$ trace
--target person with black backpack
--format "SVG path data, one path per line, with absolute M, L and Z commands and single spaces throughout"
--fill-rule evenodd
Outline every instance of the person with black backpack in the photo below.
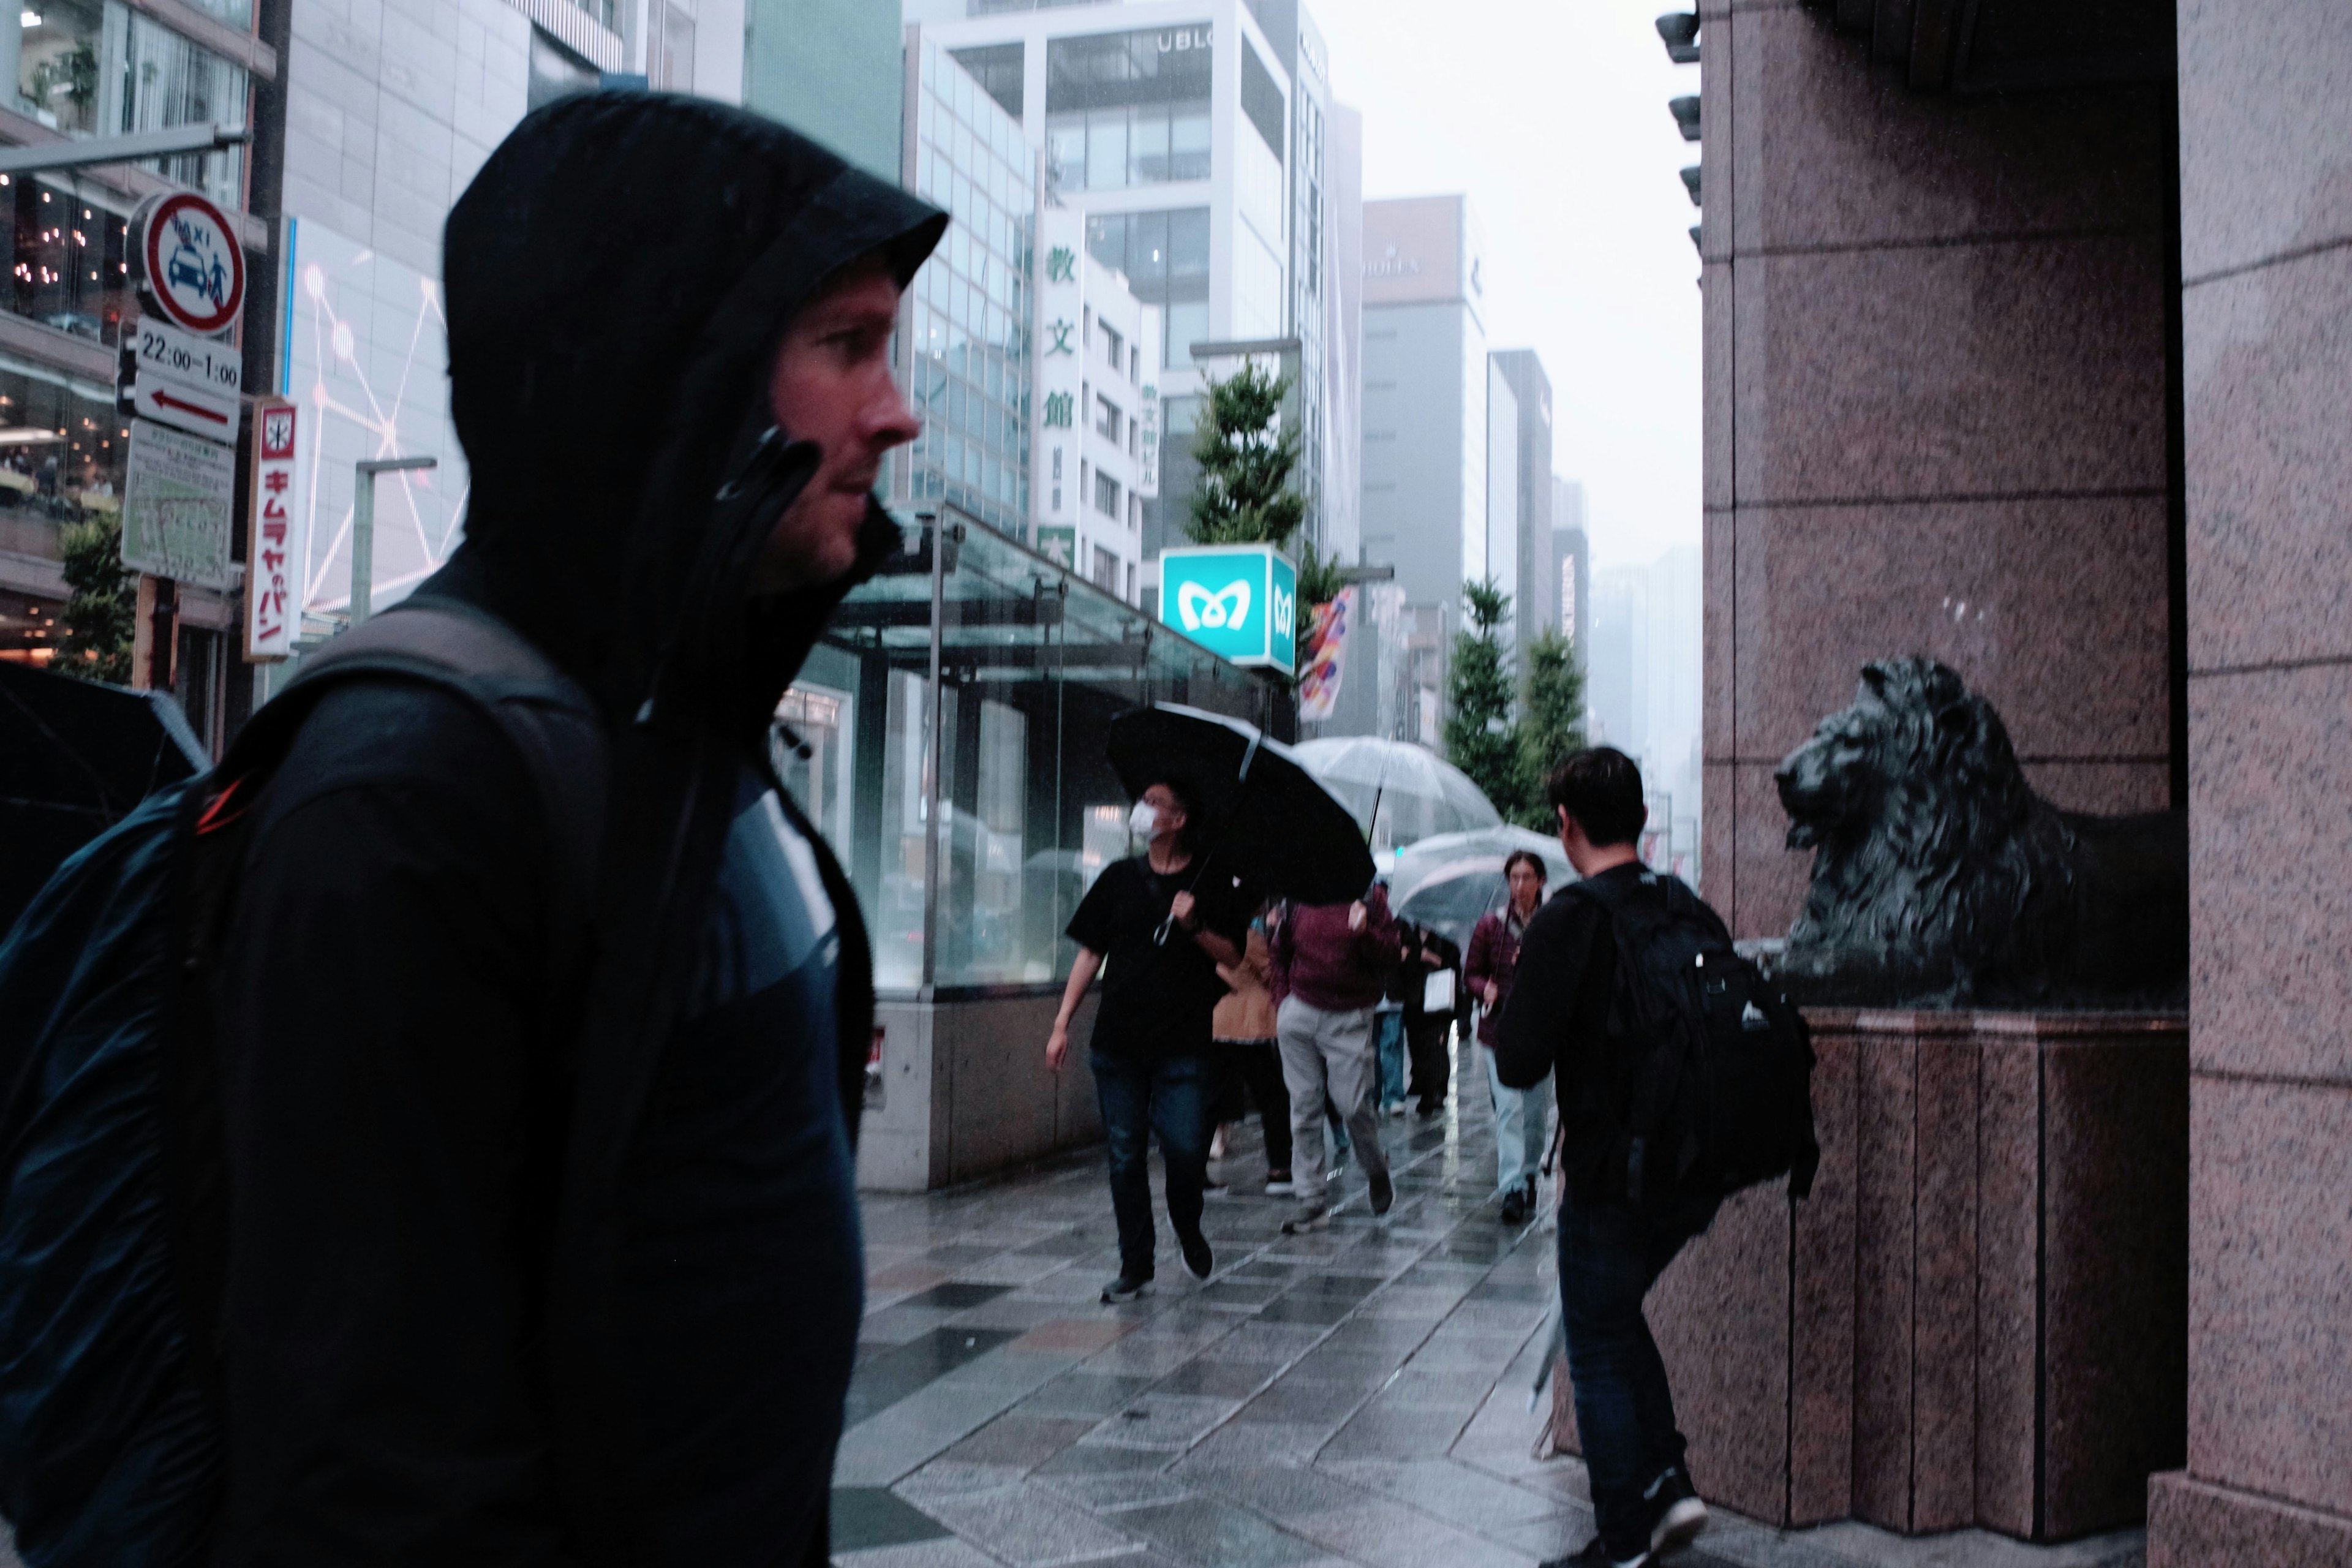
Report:
M 823 1564 L 829 1486 L 862 1313 L 863 1257 L 852 1152 L 874 1013 L 868 945 L 848 880 L 776 775 L 770 743 L 780 701 L 844 595 L 905 550 L 872 492 L 880 463 L 920 429 L 891 374 L 902 293 L 945 229 L 947 216 L 759 115 L 679 95 L 619 91 L 574 95 L 534 111 L 488 158 L 447 217 L 443 258 L 451 409 L 471 473 L 463 544 L 410 600 L 337 637 L 247 724 L 218 770 L 152 799 L 62 868 L 0 951 L 0 1503 L 27 1564 Z
M 1568 1361 L 1598 1532 L 1581 1550 L 1544 1568 L 1635 1568 L 1693 1541 L 1708 1523 L 1687 1466 L 1664 1365 L 1643 1312 L 1645 1294 L 1685 1244 L 1706 1230 L 1730 1193 L 1784 1173 L 1796 1197 L 1808 1191 L 1817 1160 L 1808 1092 L 1811 1056 L 1802 1020 L 1734 950 L 1724 923 L 1678 879 L 1644 868 L 1636 845 L 1647 815 L 1639 767 L 1621 752 L 1604 746 L 1577 752 L 1555 769 L 1547 785 L 1563 847 L 1579 878 L 1537 910 L 1521 941 L 1514 986 L 1495 1028 L 1496 1075 L 1506 1087 L 1527 1089 L 1555 1074 L 1565 1188 L 1559 1214 L 1559 1270 Z

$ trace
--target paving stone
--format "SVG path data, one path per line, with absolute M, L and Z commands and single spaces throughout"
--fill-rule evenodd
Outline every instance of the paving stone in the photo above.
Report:
M 1023 1465 L 962 1462 L 941 1458 L 929 1462 L 895 1482 L 889 1489 L 919 1506 L 937 1498 L 966 1496 L 1009 1489 L 1021 1484 L 1028 1470 Z
M 1533 1568 L 1538 1558 L 1459 1529 L 1396 1503 L 1370 1499 L 1360 1504 L 1289 1521 L 1288 1528 L 1341 1555 L 1376 1568 L 1427 1568 L 1434 1563 L 1449 1568 Z
M 1041 1464 L 1084 1436 L 1093 1424 L 1083 1418 L 1051 1418 L 1011 1413 L 1002 1415 L 943 1452 L 940 1459 L 977 1464 L 1018 1466 L 1025 1470 Z
M 1244 1422 L 1284 1422 L 1320 1427 L 1327 1434 L 1337 1430 L 1365 1402 L 1367 1391 L 1348 1385 L 1286 1377 L 1243 1406 L 1234 1419 Z
M 835 1488 L 830 1495 L 829 1520 L 832 1550 L 836 1553 L 941 1539 L 950 1535 L 948 1527 L 884 1488 Z
M 1133 1321 L 1105 1319 L 1054 1318 L 1033 1325 L 1011 1344 L 1017 1350 L 1045 1352 L 1068 1352 L 1089 1354 L 1100 1352 L 1134 1331 L 1139 1325 Z
M 1408 1458 L 1442 1456 L 1449 1452 L 1465 1421 L 1448 1412 L 1415 1408 L 1382 1407 L 1374 1405 L 1359 1411 L 1335 1436 L 1324 1452 L 1330 1458 Z
M 1085 1474 L 1041 1474 L 1035 1482 L 1097 1513 L 1113 1513 L 1128 1509 L 1176 1502 L 1193 1496 L 1192 1488 L 1175 1477 L 1157 1471 L 1114 1471 Z
M 1079 1370 L 1057 1377 L 1021 1402 L 1017 1408 L 1024 1414 L 1045 1416 L 1086 1417 L 1090 1424 L 1108 1415 L 1156 1384 L 1149 1375 L 1116 1375 Z
M 1013 1490 L 932 1502 L 930 1511 L 960 1536 L 1003 1563 L 1026 1568 L 1091 1560 L 1132 1552 L 1137 1540 L 1040 1487 L 1027 1486 Z
M 1318 1548 L 1244 1510 L 1214 1500 L 1194 1499 L 1184 1501 L 1129 1510 L 1115 1515 L 1121 1529 L 1150 1542 L 1173 1555 L 1205 1568 L 1298 1568 L 1324 1555 Z
M 1082 1439 L 1088 1444 L 1181 1452 L 1231 1416 L 1238 1406 L 1236 1400 L 1152 1393 L 1137 1398 L 1097 1425 Z
M 936 1540 L 860 1551 L 836 1551 L 833 1561 L 842 1568 L 1000 1568 L 995 1560 L 972 1546 L 950 1535 Z
M 1155 1394 L 1210 1396 L 1241 1401 L 1256 1393 L 1273 1376 L 1273 1368 L 1255 1361 L 1235 1362 L 1219 1355 L 1196 1359 L 1155 1384 Z
M 1465 1528 L 1491 1532 L 1491 1527 L 1528 1523 L 1574 1514 L 1589 1521 L 1590 1509 L 1577 1510 L 1558 1495 L 1520 1487 L 1450 1458 L 1424 1458 L 1398 1461 L 1326 1458 L 1318 1468 Z
M 985 1356 L 1017 1337 L 1012 1331 L 991 1329 L 952 1329 L 936 1325 L 889 1352 L 862 1360 L 855 1371 L 846 1401 L 844 1425 L 854 1427 L 945 1375 Z
M 1192 1447 L 1174 1467 L 1174 1473 L 1186 1476 L 1197 1470 L 1248 1469 L 1259 1473 L 1276 1468 L 1297 1468 L 1310 1464 L 1328 1440 L 1330 1430 L 1326 1426 L 1288 1423 L 1243 1423 L 1235 1420 L 1215 1429 Z

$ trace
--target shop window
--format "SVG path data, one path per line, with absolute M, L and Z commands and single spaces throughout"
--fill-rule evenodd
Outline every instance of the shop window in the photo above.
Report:
M 87 195 L 79 195 L 66 183 L 23 176 L 0 176 L 0 215 L 10 223 L 10 278 L 0 301 L 8 312 L 111 346 L 119 342 L 121 322 L 136 316 L 130 300 L 126 216 Z

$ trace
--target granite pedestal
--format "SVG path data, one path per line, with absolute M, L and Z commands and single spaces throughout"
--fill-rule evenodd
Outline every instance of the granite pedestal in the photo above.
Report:
M 1812 1197 L 1794 1205 L 1776 1189 L 1741 1194 L 1677 1260 L 1652 1293 L 1649 1317 L 1670 1371 L 1694 1475 L 1705 1495 L 1752 1517 L 1793 1526 L 1852 1518 L 1910 1534 L 1979 1526 L 2027 1541 L 2063 1541 L 2142 1519 L 2148 1475 L 2180 1464 L 2186 1417 L 2189 1104 L 2188 1024 L 2181 1016 L 1822 1011 L 1812 1016 L 1818 1060 L 1813 1094 L 1823 1161 Z

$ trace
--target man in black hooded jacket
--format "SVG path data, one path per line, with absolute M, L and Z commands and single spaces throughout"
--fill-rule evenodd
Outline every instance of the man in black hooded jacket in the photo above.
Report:
M 863 1299 L 850 1138 L 872 1003 L 866 944 L 846 882 L 764 763 L 768 721 L 833 605 L 899 542 L 871 494 L 882 454 L 917 432 L 887 364 L 899 293 L 943 231 L 945 216 L 758 117 L 698 100 L 625 93 L 573 98 L 531 115 L 491 156 L 450 215 L 444 247 L 453 413 L 472 471 L 465 543 L 413 602 L 510 626 L 587 694 L 585 792 L 602 792 L 592 867 L 581 868 L 500 725 L 462 697 L 396 679 L 358 680 L 324 697 L 257 805 L 219 980 L 229 1243 L 221 1310 L 227 1472 L 217 1562 L 228 1564 L 802 1564 L 826 1557 L 824 1504 Z

